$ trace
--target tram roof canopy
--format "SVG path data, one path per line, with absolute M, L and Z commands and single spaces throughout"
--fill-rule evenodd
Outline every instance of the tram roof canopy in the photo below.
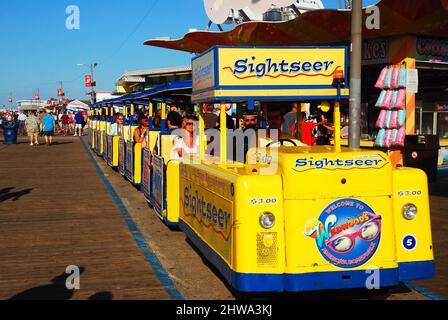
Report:
M 191 95 L 192 82 L 190 79 L 189 81 L 173 82 L 168 83 L 152 89 L 146 90 L 142 92 L 124 95 L 114 99 L 104 100 L 93 105 L 94 108 L 100 108 L 112 104 L 124 104 L 125 102 L 146 104 L 150 98 L 156 100 L 159 98 L 164 98 L 165 96 L 180 95 Z
M 337 43 L 350 41 L 351 35 L 351 10 L 318 10 L 304 13 L 294 20 L 279 23 L 259 22 L 250 22 L 241 24 L 232 30 L 224 32 L 217 32 L 197 31 L 186 34 L 183 38 L 176 40 L 149 40 L 144 43 L 148 45 L 195 53 L 201 53 L 216 45 L 233 46 L 304 46 Z M 377 5 L 380 10 L 381 28 L 377 30 L 368 30 L 364 23 L 363 34 L 364 39 L 388 37 L 409 34 L 428 36 L 448 37 L 448 0 L 381 0 Z M 364 18 L 367 18 L 366 7 L 363 11 Z

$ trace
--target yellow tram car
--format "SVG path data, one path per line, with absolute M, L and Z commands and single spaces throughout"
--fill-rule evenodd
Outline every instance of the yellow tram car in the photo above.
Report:
M 193 59 L 193 103 L 240 101 L 298 101 L 321 100 L 333 101 L 335 105 L 335 146 L 310 147 L 298 146 L 281 146 L 277 148 L 257 148 L 249 151 L 248 159 L 256 160 L 251 163 L 241 164 L 229 162 L 225 154 L 226 134 L 221 134 L 221 154 L 219 164 L 209 164 L 204 157 L 204 138 L 202 142 L 200 160 L 197 164 L 180 163 L 180 227 L 210 262 L 214 265 L 233 288 L 243 292 L 266 291 L 301 291 L 352 288 L 365 288 L 371 269 L 378 271 L 381 287 L 395 285 L 401 281 L 433 277 L 434 269 L 427 178 L 424 172 L 419 169 L 394 167 L 387 154 L 380 151 L 344 148 L 340 146 L 339 100 L 349 98 L 349 89 L 336 75 L 347 74 L 347 49 L 342 47 L 223 47 L 217 46 Z M 221 128 L 225 128 L 225 117 L 221 117 Z

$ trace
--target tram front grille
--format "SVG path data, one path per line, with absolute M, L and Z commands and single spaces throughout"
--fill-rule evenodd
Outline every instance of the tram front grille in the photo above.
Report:
M 278 262 L 278 253 L 277 232 L 263 232 L 261 233 L 257 233 L 257 240 L 256 238 L 257 246 L 257 265 L 260 267 L 275 267 Z

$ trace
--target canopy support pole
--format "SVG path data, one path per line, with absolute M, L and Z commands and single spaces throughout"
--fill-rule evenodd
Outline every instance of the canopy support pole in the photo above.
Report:
M 220 151 L 221 149 L 220 156 L 220 161 L 221 165 L 225 165 L 227 162 L 227 149 L 226 151 L 227 144 L 226 140 L 227 132 L 226 124 L 227 120 L 226 113 L 226 104 L 223 102 L 221 102 L 220 121 Z

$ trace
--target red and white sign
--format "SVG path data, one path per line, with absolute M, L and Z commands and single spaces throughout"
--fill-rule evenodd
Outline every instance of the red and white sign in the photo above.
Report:
M 418 157 L 418 153 L 416 152 L 412 152 L 411 156 L 412 156 L 413 159 L 417 159 Z
M 40 100 L 40 97 L 39 93 L 36 93 L 34 97 L 35 100 Z
M 85 78 L 85 86 L 88 87 L 92 87 L 92 76 L 90 75 L 86 75 Z
M 57 96 L 62 97 L 64 96 L 64 93 L 62 88 L 58 88 L 57 91 Z
M 13 101 L 12 97 L 8 97 L 8 102 L 10 103 L 14 102 Z

